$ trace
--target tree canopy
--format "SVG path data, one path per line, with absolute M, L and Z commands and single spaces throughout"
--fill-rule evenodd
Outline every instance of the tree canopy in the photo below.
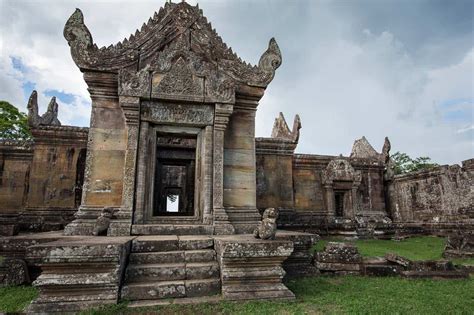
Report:
M 8 102 L 4 101 L 0 101 L 0 139 L 5 140 L 12 140 L 27 141 L 32 138 L 27 121 L 27 116 L 25 113 L 21 112 L 13 105 Z
M 440 165 L 431 161 L 431 158 L 427 157 L 418 157 L 413 159 L 405 153 L 402 153 L 397 151 L 397 152 L 390 156 L 394 163 L 394 172 L 396 175 L 403 174 L 420 170 L 432 168 Z

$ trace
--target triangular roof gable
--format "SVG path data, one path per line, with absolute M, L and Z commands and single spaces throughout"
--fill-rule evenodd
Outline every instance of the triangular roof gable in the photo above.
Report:
M 177 4 L 168 3 L 143 25 L 140 31 L 136 31 L 130 38 L 111 46 L 99 48 L 93 43 L 92 37 L 87 27 L 84 23 L 82 12 L 78 9 L 72 14 L 65 26 L 64 35 L 70 46 L 73 59 L 82 71 L 97 71 L 118 72 L 122 69 L 142 69 L 149 67 L 148 71 L 164 71 L 168 70 L 180 54 L 190 62 L 196 62 L 192 65 L 198 73 L 211 69 L 224 73 L 237 83 L 260 87 L 266 87 L 273 78 L 275 71 L 281 64 L 281 53 L 275 40 L 271 39 L 268 48 L 261 57 L 258 66 L 253 66 L 243 61 L 225 44 L 198 7 L 182 2 Z

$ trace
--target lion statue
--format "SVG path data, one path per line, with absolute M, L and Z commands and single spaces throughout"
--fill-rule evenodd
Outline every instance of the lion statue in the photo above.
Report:
M 275 236 L 277 228 L 276 220 L 277 220 L 279 213 L 276 208 L 268 208 L 264 211 L 262 220 L 254 231 L 254 237 L 262 239 L 275 239 Z

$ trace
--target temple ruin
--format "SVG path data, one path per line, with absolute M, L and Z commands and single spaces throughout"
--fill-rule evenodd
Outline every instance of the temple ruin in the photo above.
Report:
M 28 106 L 28 120 L 33 136 L 32 143 L 0 142 L 0 233 L 5 236 L 0 243 L 0 255 L 24 260 L 41 295 L 29 308 L 34 312 L 73 311 L 127 299 L 135 306 L 148 305 L 163 299 L 188 299 L 195 298 L 240 300 L 255 299 L 292 299 L 295 295 L 281 282 L 285 275 L 315 272 L 309 250 L 319 235 L 340 234 L 364 238 L 419 233 L 447 233 L 454 230 L 472 230 L 474 222 L 474 159 L 463 161 L 462 165 L 444 166 L 405 175 L 394 175 L 390 158 L 390 142 L 387 138 L 379 154 L 364 137 L 355 141 L 350 156 L 332 156 L 295 153 L 303 124 L 312 118 L 295 116 L 291 130 L 282 113 L 276 118 L 271 137 L 255 139 L 255 116 L 259 103 L 282 61 L 282 55 L 275 39 L 270 40 L 257 65 L 251 65 L 241 59 L 225 44 L 198 7 L 182 2 L 167 3 L 136 32 L 118 44 L 100 48 L 95 45 L 79 8 L 66 21 L 64 33 L 74 61 L 82 73 L 92 100 L 90 128 L 63 126 L 57 118 L 58 106 L 53 97 L 45 115 L 39 116 L 36 91 L 32 93 Z M 252 235 L 267 208 L 278 209 L 276 239 L 255 239 Z

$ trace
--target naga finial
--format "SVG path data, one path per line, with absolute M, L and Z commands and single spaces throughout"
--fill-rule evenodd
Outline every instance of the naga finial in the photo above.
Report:
M 280 112 L 278 117 L 275 120 L 273 128 L 271 138 L 278 138 L 292 141 L 297 143 L 299 139 L 299 129 L 301 129 L 301 123 L 299 115 L 295 116 L 292 130 L 290 130 L 284 116 L 282 112 Z
M 57 117 L 58 115 L 58 105 L 56 101 L 56 97 L 52 97 L 47 110 L 42 116 L 39 116 L 38 111 L 37 95 L 37 91 L 33 90 L 32 94 L 30 96 L 27 107 L 28 111 L 28 122 L 29 126 L 33 127 L 44 126 L 60 126 L 61 124 Z
M 64 29 L 63 34 L 69 45 L 71 49 L 71 53 L 74 61 L 80 67 L 84 66 L 91 62 L 89 57 L 90 53 L 89 50 L 93 49 L 93 39 L 91 34 L 87 27 L 84 23 L 84 19 L 82 11 L 80 9 L 76 9 L 74 13 L 70 16 L 65 25 Z
M 276 70 L 281 66 L 282 60 L 281 52 L 275 38 L 271 38 L 267 49 L 262 55 L 259 61 L 258 69 L 263 72 L 267 74 L 266 79 L 264 83 L 269 84 L 273 79 Z

